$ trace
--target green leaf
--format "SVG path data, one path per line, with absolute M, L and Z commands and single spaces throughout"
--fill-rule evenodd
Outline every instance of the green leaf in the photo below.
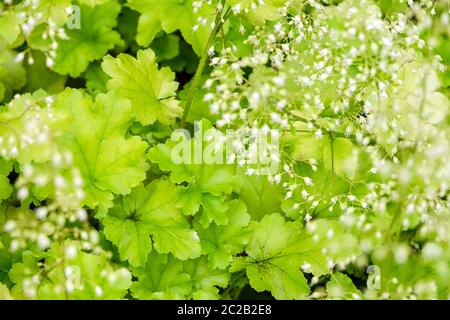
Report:
M 323 159 L 326 170 L 333 170 L 337 174 L 352 180 L 355 176 L 357 172 L 358 168 L 358 150 L 356 146 L 348 139 L 344 138 L 333 138 L 330 143 L 330 139 L 325 145 L 323 153 Z
M 184 214 L 191 215 L 197 213 L 201 205 L 203 209 L 203 214 L 200 221 L 205 227 L 214 220 L 217 224 L 227 224 L 227 218 L 225 214 L 228 207 L 223 196 L 232 192 L 237 187 L 237 183 L 234 166 L 225 164 L 209 164 L 205 161 L 207 157 L 211 156 L 211 161 L 217 155 L 222 156 L 223 150 L 223 145 L 216 152 L 210 152 L 214 143 L 214 138 L 208 143 L 202 143 L 203 140 L 208 141 L 206 136 L 221 135 L 218 131 L 212 128 L 208 122 L 204 120 L 199 124 L 199 129 L 193 138 L 189 139 L 182 133 L 175 134 L 164 144 L 160 144 L 150 149 L 148 153 L 149 159 L 154 163 L 159 164 L 160 169 L 164 171 L 170 171 L 170 178 L 173 183 L 188 183 L 187 187 L 180 187 L 177 192 L 178 204 L 183 210 Z
M 26 74 L 26 85 L 24 89 L 29 92 L 33 92 L 39 89 L 43 89 L 44 90 L 51 95 L 59 93 L 64 90 L 65 83 L 67 77 L 58 74 L 49 69 L 46 64 L 46 59 L 43 53 L 39 51 L 33 51 L 33 57 L 34 61 L 31 65 L 27 63 L 25 64 Z
M 328 137 L 324 137 L 320 139 L 315 136 L 311 133 L 297 133 L 288 139 L 294 140 L 293 146 L 293 150 L 292 155 L 295 160 L 300 161 L 305 161 L 314 160 L 318 161 L 322 160 L 323 156 L 323 150 L 326 145 L 329 141 Z
M 4 284 L 0 283 L 0 300 L 11 300 L 13 299 L 9 291 L 8 287 Z
M 13 163 L 12 161 L 8 161 L 2 158 L 0 158 L 0 174 L 6 176 L 12 171 L 13 167 Z
M 104 73 L 100 65 L 95 64 L 91 64 L 87 70 L 85 75 L 86 77 L 86 87 L 91 94 L 96 95 L 100 93 L 106 93 L 107 91 L 107 82 L 109 79 L 108 74 Z
M 0 200 L 7 199 L 11 194 L 13 190 L 12 186 L 10 184 L 9 179 L 5 176 L 4 175 L 0 175 Z
M 179 30 L 186 41 L 193 46 L 195 52 L 200 56 L 204 50 L 211 30 L 210 25 L 214 20 L 214 14 L 215 10 L 213 5 L 205 3 L 196 14 L 193 7 L 194 0 L 128 0 L 127 2 L 129 7 L 141 13 L 138 25 L 137 43 L 145 47 L 149 45 L 160 30 L 164 30 L 167 33 L 172 33 Z M 207 19 L 205 25 L 198 25 L 198 18 L 201 17 Z M 198 30 L 194 31 L 195 24 L 199 26 Z
M 150 49 L 137 51 L 137 59 L 125 54 L 121 54 L 116 58 L 109 56 L 105 57 L 102 65 L 103 71 L 112 78 L 107 84 L 108 89 L 117 91 L 119 96 L 129 99 L 131 102 L 133 111 L 138 121 L 145 125 L 151 124 L 158 120 L 164 124 L 169 124 L 173 123 L 174 119 L 181 115 L 182 110 L 179 106 L 179 102 L 175 98 L 175 92 L 178 87 L 178 83 L 174 81 L 175 75 L 169 68 L 165 67 L 159 70 L 155 58 L 155 53 Z
M 62 131 L 58 139 L 61 148 L 71 151 L 74 157 L 74 165 L 80 169 L 84 182 L 85 197 L 83 203 L 92 208 L 99 207 L 98 217 L 103 216 L 107 208 L 112 206 L 113 194 L 127 194 L 142 181 L 146 178 L 147 165 L 144 156 L 147 144 L 138 137 L 127 137 L 127 131 L 133 118 L 129 101 L 118 97 L 116 93 L 100 94 L 93 101 L 91 97 L 77 90 L 67 89 L 57 97 L 54 105 L 55 111 L 59 120 L 56 126 Z
M 15 62 L 15 58 L 16 52 L 8 50 L 0 50 L 0 102 L 5 100 L 9 100 L 12 96 L 14 91 L 20 89 L 25 85 L 26 81 L 26 74 L 24 69 L 20 62 Z
M 0 47 L 14 43 L 19 36 L 21 31 L 20 26 L 20 20 L 18 16 L 12 11 L 5 11 L 0 13 Z
M 201 206 L 203 210 L 199 222 L 206 227 L 213 221 L 220 225 L 224 225 L 228 223 L 228 219 L 226 212 L 228 209 L 228 205 L 226 202 L 225 197 L 216 195 L 212 195 L 199 189 L 195 186 L 190 187 L 180 187 L 177 191 L 177 206 L 181 208 L 186 215 L 193 215 L 197 213 Z
M 255 1 L 251 0 L 230 0 L 229 3 L 234 9 L 238 4 L 240 8 L 239 14 L 249 20 L 251 23 L 256 24 L 263 25 L 266 20 L 275 21 L 280 18 L 279 9 L 285 4 L 285 0 L 265 0 L 263 4 L 255 5 Z
M 145 268 L 133 268 L 133 273 L 137 276 L 138 280 L 132 284 L 131 292 L 134 297 L 145 300 L 150 299 L 180 300 L 183 299 L 219 299 L 219 291 L 217 287 L 226 288 L 230 277 L 230 273 L 220 270 L 215 270 L 209 267 L 206 257 L 201 257 L 197 259 L 182 261 L 175 258 L 171 255 L 165 255 L 157 254 L 153 251 L 149 256 Z
M 116 45 L 124 45 L 118 32 L 113 30 L 117 23 L 117 17 L 121 9 L 121 7 L 117 1 L 112 0 L 103 4 L 94 6 L 80 5 L 80 17 L 81 22 L 80 29 L 73 28 L 65 30 L 69 39 L 60 41 L 56 53 L 54 70 L 61 74 L 68 74 L 73 77 L 78 77 L 86 70 L 90 62 L 101 58 L 111 49 Z
M 165 60 L 169 60 L 174 58 L 179 55 L 180 51 L 180 38 L 176 35 L 171 34 L 169 35 L 164 35 L 155 39 L 152 43 L 151 47 L 154 51 L 159 62 Z
M 361 297 L 361 293 L 356 287 L 351 279 L 346 275 L 342 273 L 338 272 L 331 275 L 331 279 L 327 282 L 326 287 L 329 300 L 330 299 L 353 299 Z
M 313 169 L 309 163 L 301 162 L 297 162 L 295 169 L 299 176 L 308 177 L 312 180 L 313 185 L 306 185 L 306 183 L 302 183 L 301 187 L 293 191 L 292 197 L 281 199 L 281 210 L 285 213 L 287 217 L 294 219 L 304 218 L 308 214 L 321 217 L 327 217 L 334 216 L 342 212 L 338 205 L 330 206 L 333 198 L 345 196 L 352 192 L 352 187 L 350 183 L 343 178 L 325 169 L 323 164 L 319 164 Z M 311 208 L 312 203 L 314 199 L 311 201 L 307 198 L 312 195 L 320 195 L 317 207 Z M 303 192 L 304 189 L 307 193 L 306 198 Z
M 183 262 L 170 255 L 162 255 L 158 254 L 153 250 L 149 255 L 145 268 L 133 268 L 133 274 L 139 279 L 131 285 L 131 293 L 134 297 L 142 300 L 163 299 L 177 300 L 186 298 L 191 291 L 191 276 L 183 271 Z
M 139 13 L 127 7 L 122 6 L 121 13 L 118 18 L 118 26 L 117 28 L 126 44 L 125 43 L 125 48 L 135 53 L 138 49 L 138 45 L 136 42 L 137 26 L 139 17 Z
M 239 193 L 241 198 L 247 206 L 249 212 L 253 219 L 258 220 L 262 219 L 266 215 L 278 212 L 280 208 L 280 188 L 275 184 L 271 184 L 268 180 L 266 176 L 251 176 L 243 174 L 238 174 L 239 186 Z
M 299 253 L 302 258 L 310 265 L 309 271 L 314 275 L 318 276 L 329 273 L 331 265 L 339 263 L 347 263 L 358 256 L 361 251 L 357 239 L 346 230 L 339 221 L 328 219 L 318 219 L 308 223 L 305 233 L 302 234 Z
M 102 221 L 105 227 L 104 232 L 107 238 L 117 245 L 122 259 L 127 260 L 134 266 L 144 266 L 148 255 L 152 248 L 152 244 L 159 253 L 171 253 L 177 258 L 183 260 L 200 256 L 200 246 L 198 235 L 190 227 L 182 213 L 175 205 L 175 187 L 167 180 L 157 180 L 146 186 L 138 186 L 128 195 L 119 200 Z
M 283 218 L 278 214 L 265 216 L 259 223 L 253 223 L 253 236 L 246 250 L 248 257 L 242 258 L 237 258 L 229 271 L 236 271 L 245 268 L 249 280 L 252 287 L 258 292 L 269 290 L 276 299 L 301 299 L 305 297 L 309 294 L 310 290 L 306 280 L 303 274 L 300 270 L 300 264 L 304 261 L 289 249 L 298 243 L 301 226 L 295 222 L 285 222 Z
M 197 259 L 184 262 L 184 271 L 190 275 L 192 286 L 191 298 L 198 300 L 205 300 L 220 299 L 219 291 L 218 287 L 225 288 L 228 284 L 230 277 L 229 273 L 221 270 L 217 270 L 209 266 L 207 260 L 204 256 Z
M 233 256 L 242 251 L 249 240 L 251 235 L 250 231 L 247 227 L 250 221 L 250 217 L 246 212 L 246 207 L 244 203 L 238 200 L 234 200 L 229 203 L 228 211 L 224 214 L 228 217 L 228 223 L 225 225 L 218 225 L 214 223 L 207 228 L 203 228 L 199 226 L 198 230 L 201 241 L 202 249 L 202 253 L 208 254 L 208 260 L 212 267 L 216 269 L 224 269 L 231 263 Z
M 246 269 L 247 275 L 253 288 L 258 291 L 270 290 L 276 299 L 301 299 L 309 294 L 309 289 L 300 267 L 306 272 L 310 272 L 316 276 L 327 274 L 335 262 L 342 262 L 358 254 L 359 249 L 355 238 L 345 232 L 339 223 L 327 220 L 319 220 L 309 223 L 305 230 L 298 221 L 292 222 L 285 222 L 284 218 L 278 214 L 266 215 L 260 222 L 252 222 L 253 235 L 246 249 L 247 257 L 238 257 L 233 263 L 230 272 Z

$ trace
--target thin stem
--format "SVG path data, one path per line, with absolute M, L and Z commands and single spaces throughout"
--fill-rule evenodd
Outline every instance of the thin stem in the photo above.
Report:
M 329 135 L 330 140 L 331 156 L 331 166 L 332 170 L 331 171 L 333 175 L 335 171 L 334 170 L 334 137 L 332 132 L 330 130 Z
M 194 98 L 194 96 L 198 89 L 203 72 L 207 62 L 208 58 L 209 49 L 213 46 L 215 39 L 218 33 L 221 29 L 226 20 L 229 16 L 230 8 L 229 8 L 222 17 L 223 8 L 226 0 L 221 1 L 222 9 L 218 11 L 215 21 L 214 28 L 211 33 L 208 40 L 195 74 L 193 80 L 192 85 L 190 89 L 184 110 L 180 125 L 182 127 L 184 127 Z

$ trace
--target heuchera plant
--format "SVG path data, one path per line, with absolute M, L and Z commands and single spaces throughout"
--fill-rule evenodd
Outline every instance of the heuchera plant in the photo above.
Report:
M 450 6 L 447 0 L 145 0 L 3 0 L 0 11 L 0 299 L 235 299 L 250 298 L 301 299 L 450 299 L 450 213 L 449 206 Z M 254 149 L 254 141 L 271 133 L 272 141 L 267 151 Z

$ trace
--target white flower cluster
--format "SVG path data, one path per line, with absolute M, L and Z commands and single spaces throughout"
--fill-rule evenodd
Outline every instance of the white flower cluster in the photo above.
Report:
M 436 121 L 441 121 L 446 109 L 439 114 L 426 114 L 433 111 L 424 110 L 425 115 L 412 118 L 405 114 L 402 118 L 412 120 L 406 123 L 399 123 L 400 112 L 411 113 L 411 107 L 420 109 L 420 101 L 424 99 L 434 101 L 438 98 L 433 91 L 436 86 L 424 92 L 416 89 L 416 97 L 407 91 L 412 87 L 409 72 L 421 58 L 414 53 L 427 45 L 419 36 L 422 24 L 410 24 L 408 14 L 393 14 L 389 20 L 383 18 L 379 8 L 370 1 L 347 1 L 341 5 L 329 8 L 314 4 L 318 13 L 314 15 L 308 14 L 301 10 L 293 10 L 289 1 L 279 12 L 281 18 L 270 27 L 257 27 L 244 43 L 251 45 L 252 53 L 241 57 L 236 46 L 224 48 L 219 56 L 212 58 L 211 64 L 214 68 L 211 78 L 205 82 L 204 87 L 209 91 L 204 98 L 210 105 L 211 112 L 221 116 L 217 126 L 246 127 L 265 126 L 287 130 L 296 121 L 303 124 L 294 126 L 301 132 L 310 132 L 319 140 L 333 132 L 339 132 L 340 136 L 350 137 L 357 143 L 366 146 L 375 142 L 387 147 L 389 143 L 396 146 L 395 153 L 407 135 L 415 141 L 419 138 L 430 137 L 426 131 L 440 132 L 432 125 L 427 128 L 424 124 L 431 116 Z M 287 183 L 287 198 L 303 183 L 305 177 L 295 173 L 293 161 L 288 155 L 283 158 L 285 162 L 281 176 L 271 177 L 272 181 L 281 181 L 283 175 L 297 178 L 300 183 Z M 305 197 L 313 209 L 317 207 L 321 198 L 318 194 Z M 417 70 L 417 76 L 436 67 L 419 63 L 421 70 Z M 424 12 L 422 8 L 415 5 L 413 15 Z M 420 137 L 410 133 L 422 129 Z M 313 169 L 317 166 L 313 159 L 309 161 Z M 295 203 L 295 207 L 300 207 L 300 203 Z M 393 155 L 394 162 L 399 160 Z M 379 102 L 385 99 L 385 105 Z M 416 120 L 415 126 L 410 125 Z
M 61 153 L 54 143 L 54 139 L 51 128 L 54 124 L 55 117 L 52 108 L 53 100 L 52 96 L 44 96 L 16 95 L 9 105 L 7 110 L 0 115 L 0 152 L 4 161 L 15 163 L 15 169 L 19 178 L 13 183 L 17 191 L 15 199 L 23 206 L 15 206 L 6 207 L 8 219 L 4 228 L 11 235 L 10 250 L 14 251 L 26 247 L 30 242 L 35 243 L 42 249 L 47 249 L 55 239 L 63 240 L 68 238 L 81 239 L 85 242 L 84 246 L 90 247 L 92 244 L 85 234 L 89 228 L 87 212 L 83 209 L 81 204 L 84 197 L 83 180 L 78 169 L 73 166 L 72 154 L 68 152 Z M 34 210 L 28 209 L 29 203 L 40 204 Z M 45 203 L 39 203 L 45 199 Z
M 250 45 L 250 53 L 243 53 L 234 42 L 211 59 L 212 73 L 203 85 L 207 92 L 203 99 L 210 104 L 210 112 L 220 117 L 216 126 L 227 128 L 278 128 L 281 133 L 281 172 L 268 177 L 270 182 L 282 185 L 284 192 L 282 208 L 288 217 L 296 219 L 302 217 L 307 225 L 317 216 L 337 216 L 345 228 L 358 235 L 363 255 L 347 262 L 366 267 L 371 253 L 384 258 L 390 255 L 400 266 L 407 262 L 416 243 L 408 244 L 401 241 L 390 247 L 382 246 L 400 232 L 410 232 L 427 241 L 422 253 L 424 261 L 432 261 L 443 249 L 437 243 L 450 243 L 449 232 L 450 209 L 448 204 L 450 176 L 449 130 L 446 123 L 450 101 L 440 90 L 440 72 L 445 71 L 442 60 L 433 50 L 437 47 L 440 35 L 450 36 L 449 13 L 434 1 L 408 2 L 409 8 L 402 13 L 393 12 L 383 17 L 378 5 L 368 0 L 357 1 L 347 0 L 335 6 L 323 6 L 315 1 L 304 1 L 315 10 L 307 11 L 288 2 L 279 10 L 280 20 L 264 26 L 254 26 L 250 34 L 242 27 L 240 31 L 248 37 L 240 45 Z M 413 286 L 406 287 L 397 279 L 392 279 L 393 292 L 368 292 L 370 297 L 435 297 L 435 281 L 419 281 Z M 344 149 L 332 149 L 337 138 Z M 235 14 L 241 13 L 238 5 L 232 8 Z M 345 173 L 361 171 L 356 177 Z M 444 276 L 448 269 L 443 267 L 439 272 Z
M 57 4 L 53 4 L 37 0 L 25 0 L 20 4 L 6 10 L 13 10 L 17 18 L 17 22 L 20 27 L 22 36 L 28 44 L 27 49 L 17 54 L 15 61 L 20 62 L 26 58 L 29 65 L 34 64 L 34 60 L 32 48 L 35 48 L 44 53 L 47 67 L 52 68 L 56 57 L 56 51 L 58 47 L 58 40 L 68 38 L 64 27 L 69 15 L 71 14 L 71 7 L 64 7 Z

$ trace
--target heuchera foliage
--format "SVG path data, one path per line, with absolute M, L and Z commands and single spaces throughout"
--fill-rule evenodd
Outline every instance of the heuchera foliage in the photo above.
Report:
M 449 136 L 450 58 L 450 3 L 443 0 L 17 0 L 3 0 L 0 11 L 0 299 L 240 299 L 244 298 L 307 299 L 450 299 L 450 213 L 448 201 L 450 178 Z M 248 148 L 247 141 L 235 141 L 236 152 L 223 163 L 178 163 L 172 158 L 179 145 L 170 136 L 180 128 L 188 136 L 187 149 L 198 151 L 196 141 L 210 139 L 207 133 L 221 137 L 229 130 L 277 132 L 279 152 L 268 154 L 279 170 L 260 175 L 257 166 L 243 162 L 238 151 Z M 224 143 L 204 144 L 199 153 L 224 155 Z

